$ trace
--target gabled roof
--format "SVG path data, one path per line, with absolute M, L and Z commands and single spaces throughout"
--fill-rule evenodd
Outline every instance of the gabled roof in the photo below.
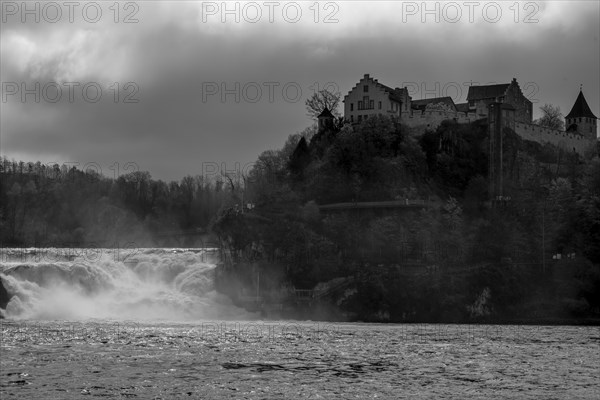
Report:
M 370 77 L 369 74 L 365 74 L 363 79 L 367 79 L 374 83 L 378 87 L 384 90 L 389 96 L 390 100 L 400 103 L 403 102 L 404 97 L 406 88 L 392 88 L 388 86 L 378 82 L 378 80 Z M 357 88 L 358 84 L 356 84 L 348 94 L 352 92 L 353 90 Z M 347 96 L 347 94 L 344 98 L 344 103 Z
M 398 102 L 402 102 L 403 96 L 403 88 L 397 88 L 395 89 L 388 86 L 375 81 L 376 85 L 380 87 L 386 91 L 389 95 L 391 100 Z
M 442 103 L 453 109 L 457 109 L 451 97 L 447 96 L 443 97 L 433 98 L 417 100 L 413 100 L 411 104 L 411 108 L 418 109 L 424 109 L 430 104 L 437 104 Z
M 484 99 L 494 98 L 499 97 L 504 95 L 510 84 L 496 84 L 494 85 L 474 86 L 470 86 L 467 97 L 467 101 L 474 101 Z
M 327 117 L 332 118 L 334 118 L 333 114 L 330 111 L 326 106 L 323 111 L 319 114 L 317 118 Z
M 461 103 L 455 104 L 457 111 L 462 112 L 469 112 L 469 104 L 468 102 L 466 103 Z
M 593 113 L 589 107 L 581 90 L 580 90 L 579 94 L 571 110 L 565 118 L 586 117 L 597 118 Z

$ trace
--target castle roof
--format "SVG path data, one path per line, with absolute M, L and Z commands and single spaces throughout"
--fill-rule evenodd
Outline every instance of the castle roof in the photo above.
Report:
M 457 111 L 461 112 L 465 112 L 466 113 L 470 111 L 469 107 L 469 103 L 468 102 L 466 103 L 461 103 L 455 104 Z
M 388 95 L 390 99 L 395 102 L 402 103 L 404 96 L 404 91 L 408 90 L 405 88 L 393 88 L 378 82 L 378 80 L 373 78 L 368 75 L 370 74 L 365 74 L 363 79 L 366 79 L 372 81 L 378 87 L 384 90 Z M 355 85 L 352 90 L 356 89 L 357 85 Z M 347 94 L 349 94 L 353 91 L 351 91 Z M 344 101 L 345 101 L 346 95 Z
M 411 104 L 411 108 L 418 109 L 424 109 L 430 104 L 437 104 L 442 103 L 453 109 L 457 109 L 451 97 L 446 96 L 444 97 L 431 98 L 427 99 L 413 100 Z
M 504 95 L 510 84 L 493 84 L 495 85 L 470 86 L 467 97 L 467 101 L 474 101 L 478 100 L 494 98 L 499 97 Z
M 597 118 L 593 113 L 589 107 L 581 90 L 580 90 L 579 94 L 571 110 L 565 118 L 586 117 Z
M 384 89 L 389 94 L 389 98 L 394 101 L 398 102 L 402 102 L 403 96 L 402 97 L 403 88 L 395 88 L 395 89 L 388 86 L 380 83 L 376 80 L 374 80 L 377 86 L 378 86 Z
M 319 114 L 317 118 L 327 117 L 330 118 L 334 118 L 333 114 L 330 111 L 326 106 L 320 114 Z

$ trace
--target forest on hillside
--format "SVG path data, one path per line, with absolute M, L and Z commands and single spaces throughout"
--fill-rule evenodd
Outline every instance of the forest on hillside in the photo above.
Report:
M 238 182 L 227 178 L 208 179 L 202 176 L 187 176 L 178 181 L 167 182 L 152 179 L 150 172 L 138 171 L 124 174 L 115 178 L 106 177 L 91 169 L 83 171 L 75 167 L 55 164 L 46 165 L 39 162 L 10 161 L 4 157 L 0 162 L 0 241 L 4 247 L 28 246 L 45 247 L 120 247 L 125 246 L 144 247 L 157 245 L 159 236 L 165 233 L 194 229 L 207 229 L 211 220 L 224 205 L 230 205 L 232 191 L 224 185 L 234 185 Z
M 488 142 L 486 121 L 463 124 L 445 121 L 435 131 L 417 132 L 388 117 L 374 117 L 355 127 L 338 121 L 328 129 L 317 132 L 314 126 L 290 136 L 282 149 L 262 152 L 248 176 L 185 177 L 178 182 L 155 181 L 148 172 L 139 171 L 112 178 L 67 166 L 0 160 L 0 239 L 3 246 L 108 247 L 130 245 L 141 247 L 158 245 L 161 233 L 207 228 L 220 242 L 229 268 L 225 289 L 232 295 L 257 292 L 256 273 L 261 271 L 260 294 L 276 303 L 286 288 L 312 289 L 328 282 L 348 282 L 334 300 L 335 313 L 354 319 L 381 321 L 419 321 L 520 320 L 564 318 L 600 318 L 600 160 L 597 155 L 582 156 L 551 146 L 525 141 L 506 128 L 503 151 L 505 193 L 511 200 L 491 207 L 488 194 Z M 362 213 L 328 213 L 320 211 L 319 205 L 342 202 L 388 201 L 392 200 L 425 201 L 433 206 L 412 212 Z
M 282 150 L 261 153 L 245 190 L 256 206 L 252 210 L 228 209 L 219 215 L 212 229 L 231 250 L 231 264 L 244 271 L 264 270 L 260 286 L 267 297 L 270 289 L 274 297 L 283 283 L 295 288 L 312 289 L 325 282 L 353 279 L 354 284 L 337 298 L 337 305 L 349 315 L 362 320 L 465 321 L 474 318 L 517 319 L 600 316 L 600 161 L 597 156 L 585 158 L 549 145 L 525 142 L 507 127 L 503 151 L 505 193 L 512 200 L 491 207 L 488 194 L 488 140 L 485 120 L 465 125 L 447 121 L 435 130 L 420 134 L 387 117 L 373 117 L 357 126 L 338 124 L 330 129 L 314 134 L 307 132 L 291 136 Z M 342 202 L 404 200 L 424 200 L 436 206 L 409 213 L 320 213 L 318 205 Z M 248 273 L 244 284 L 254 290 L 255 279 Z

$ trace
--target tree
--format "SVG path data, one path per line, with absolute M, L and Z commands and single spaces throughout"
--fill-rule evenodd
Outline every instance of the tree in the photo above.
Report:
M 554 129 L 564 129 L 564 118 L 562 113 L 560 107 L 549 104 L 545 104 L 545 105 L 539 108 L 542 113 L 542 117 L 535 121 L 538 125 Z
M 306 100 L 305 104 L 307 109 L 307 115 L 315 120 L 318 116 L 324 109 L 326 107 L 331 111 L 334 116 L 339 117 L 340 115 L 337 109 L 340 99 L 341 94 L 339 92 L 333 93 L 327 90 L 328 89 L 323 89 L 313 94 L 310 98 Z

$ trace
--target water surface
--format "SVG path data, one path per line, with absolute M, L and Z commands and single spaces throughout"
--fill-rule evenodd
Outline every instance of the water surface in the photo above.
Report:
M 328 324 L 312 322 L 248 322 L 144 323 L 115 321 L 71 322 L 3 321 L 0 395 L 1 399 L 76 399 L 84 397 L 132 398 L 261 399 L 374 399 L 473 399 L 496 398 L 545 399 L 597 399 L 600 388 L 600 333 L 598 327 L 546 326 L 537 327 L 501 326 Z

